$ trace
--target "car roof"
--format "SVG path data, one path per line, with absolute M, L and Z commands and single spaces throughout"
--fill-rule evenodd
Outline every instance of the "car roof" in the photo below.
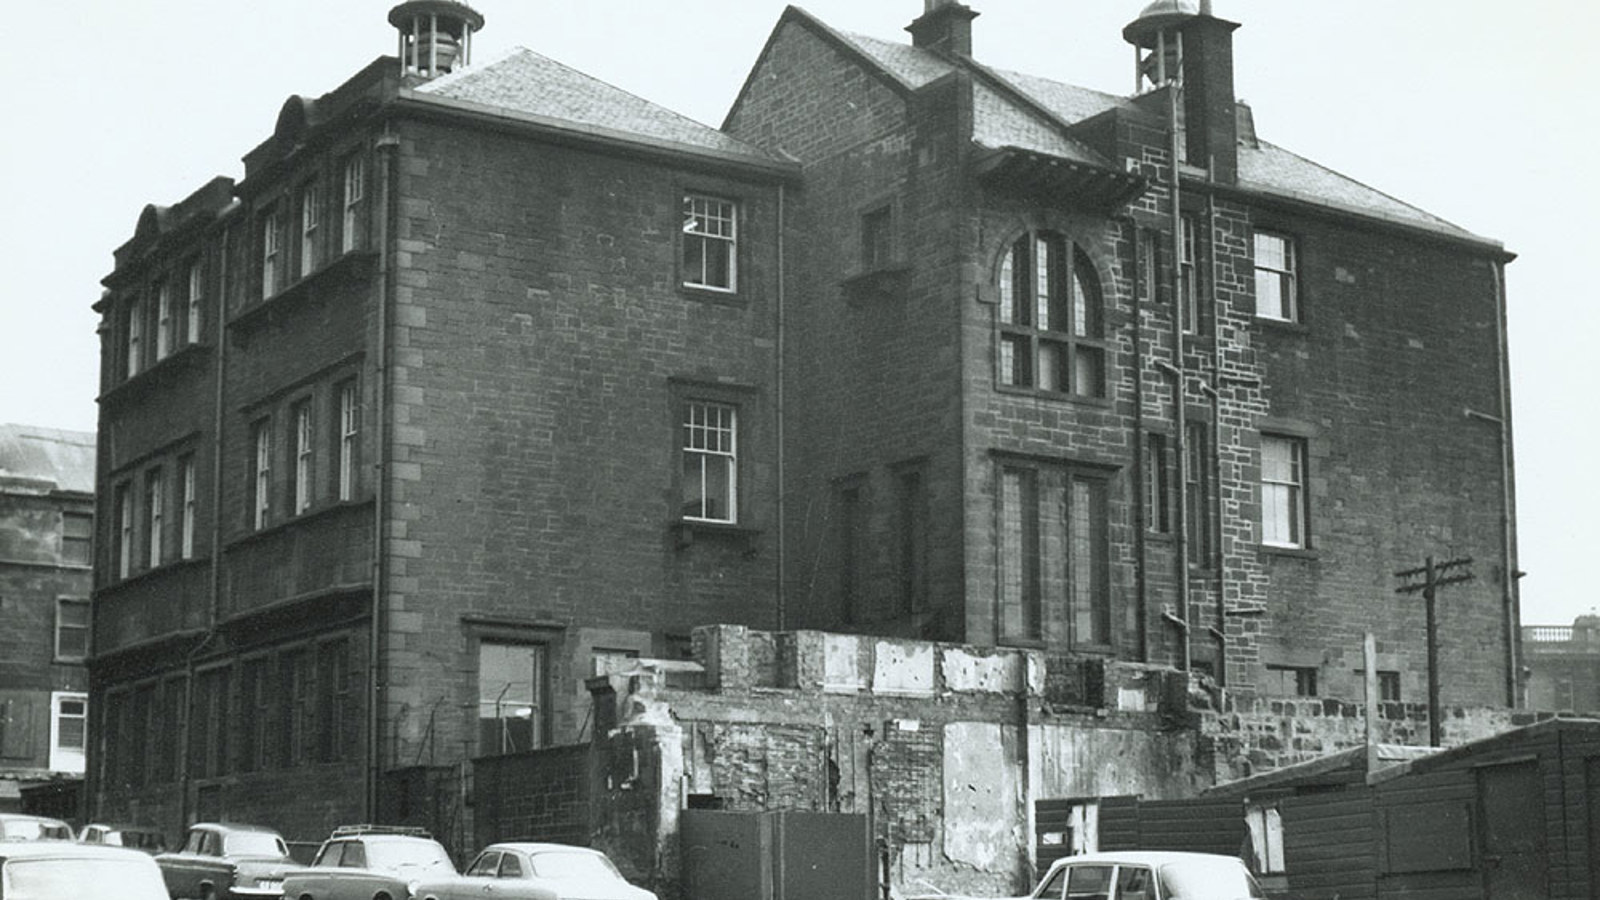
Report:
M 95 858 L 152 859 L 146 854 L 133 849 L 97 844 L 84 844 L 62 841 L 0 841 L 0 860 L 28 858 L 90 859 Z
M 0 820 L 15 821 L 24 821 L 43 822 L 53 824 L 65 824 L 62 820 L 51 817 L 34 815 L 30 814 L 0 812 Z
M 250 824 L 238 823 L 197 822 L 189 827 L 192 829 L 206 829 L 227 832 L 258 832 L 276 835 L 279 833 L 270 827 Z
M 484 847 L 483 851 L 496 850 L 512 850 L 527 853 L 537 853 L 557 851 L 577 852 L 595 855 L 604 855 L 601 851 L 590 848 L 574 845 L 546 842 L 500 842 Z
M 1222 861 L 1242 862 L 1236 857 L 1218 854 L 1182 851 L 1113 851 L 1082 854 L 1060 858 L 1052 865 L 1051 869 L 1071 864 L 1097 863 L 1124 864 L 1137 864 L 1154 866 L 1185 861 L 1193 862 Z
M 93 828 L 99 828 L 121 832 L 160 832 L 160 827 L 153 825 L 144 825 L 108 822 L 90 822 L 84 825 L 84 829 Z
M 438 843 L 434 838 L 424 835 L 382 834 L 377 833 L 355 833 L 351 834 L 336 834 L 329 837 L 326 842 L 340 842 L 361 841 L 370 843 L 393 842 L 417 842 Z

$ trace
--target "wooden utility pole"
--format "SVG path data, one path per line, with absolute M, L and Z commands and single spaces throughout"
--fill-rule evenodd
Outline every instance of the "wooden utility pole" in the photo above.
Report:
M 1429 729 L 1430 746 L 1441 747 L 1442 735 L 1440 693 L 1438 673 L 1438 642 L 1436 598 L 1438 588 L 1471 580 L 1474 576 L 1467 568 L 1472 562 L 1471 557 L 1463 557 L 1436 564 L 1434 557 L 1429 556 L 1421 567 L 1394 573 L 1403 583 L 1395 592 L 1402 594 L 1422 593 L 1426 603 L 1426 633 Z M 1414 580 L 1420 576 L 1421 582 Z

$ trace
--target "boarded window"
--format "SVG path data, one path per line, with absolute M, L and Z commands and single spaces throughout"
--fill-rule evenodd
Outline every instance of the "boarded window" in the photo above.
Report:
M 1419 802 L 1382 810 L 1381 821 L 1379 874 L 1388 874 L 1465 869 L 1472 869 L 1472 819 L 1470 805 L 1462 800 Z

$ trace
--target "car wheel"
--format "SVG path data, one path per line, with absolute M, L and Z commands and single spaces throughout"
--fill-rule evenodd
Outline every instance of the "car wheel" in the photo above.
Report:
M 210 884 L 202 884 L 201 887 L 199 900 L 217 900 L 216 892 L 214 886 Z
M 373 896 L 373 900 L 393 900 L 388 893 L 381 892 Z

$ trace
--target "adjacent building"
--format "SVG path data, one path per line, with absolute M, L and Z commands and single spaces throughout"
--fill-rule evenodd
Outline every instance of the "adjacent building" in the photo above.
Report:
M 1476 580 L 1453 585 L 1439 635 L 1443 702 L 1460 707 L 1515 705 L 1518 631 L 1502 266 L 1512 258 L 1501 246 L 1269 143 L 1233 94 L 1232 23 L 1178 0 L 1154 2 L 1123 31 L 1141 73 L 1134 93 L 1120 97 L 989 67 L 971 56 L 975 8 L 929 0 L 905 44 L 843 33 L 793 6 L 782 15 L 720 131 L 686 120 L 526 49 L 471 61 L 482 14 L 449 0 L 411 0 L 391 12 L 399 47 L 322 97 L 291 97 L 236 181 L 220 177 L 171 207 L 147 206 L 104 284 L 91 808 L 172 827 L 201 816 L 260 820 L 307 839 L 338 823 L 406 814 L 412 771 L 582 740 L 594 733 L 584 680 L 640 658 L 687 659 L 695 626 L 810 629 L 1040 651 L 1068 671 L 1116 661 L 1173 669 L 1235 696 L 1364 698 L 1363 637 L 1374 634 L 1379 700 L 1414 701 L 1427 694 L 1423 603 L 1396 592 L 1396 574 L 1432 558 L 1472 557 Z
M 0 426 L 0 811 L 35 811 L 75 818 L 85 766 L 88 678 L 85 661 L 89 654 L 95 437 L 90 433 L 8 424 Z
M 1138 66 L 1134 93 L 1121 97 L 989 67 L 971 55 L 978 11 L 959 3 L 928 0 L 907 44 L 842 33 L 795 7 L 783 14 L 723 125 L 725 132 L 800 162 L 804 187 L 787 205 L 784 493 L 786 626 L 852 630 L 1156 662 L 1203 673 L 1237 693 L 1362 698 L 1363 637 L 1373 632 L 1383 700 L 1426 696 L 1425 603 L 1397 593 L 1397 572 L 1471 556 L 1475 581 L 1449 587 L 1439 632 L 1443 702 L 1513 705 L 1518 631 L 1502 267 L 1511 257 L 1502 247 L 1273 144 L 1234 95 L 1232 39 L 1238 25 L 1176 0 L 1152 2 L 1122 33 Z
M 1600 714 L 1600 616 L 1592 613 L 1576 617 L 1571 626 L 1531 625 L 1522 627 L 1527 706 L 1532 709 L 1571 712 L 1587 715 Z

